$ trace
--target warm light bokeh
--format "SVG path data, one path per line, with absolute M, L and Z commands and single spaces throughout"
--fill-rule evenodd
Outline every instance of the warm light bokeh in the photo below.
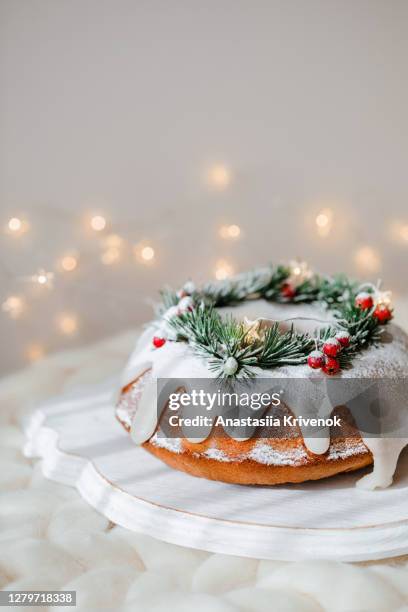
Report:
M 327 237 L 330 233 L 332 228 L 333 214 L 332 210 L 329 208 L 325 208 L 320 211 L 316 217 L 315 221 L 318 235 L 322 237 Z
M 107 223 L 106 218 L 101 215 L 96 215 L 92 217 L 90 221 L 90 225 L 93 230 L 97 232 L 103 231 L 106 227 Z
M 231 172 L 226 165 L 220 163 L 214 165 L 208 170 L 207 177 L 207 181 L 210 187 L 214 188 L 218 190 L 224 190 L 230 185 L 232 178 Z
M 57 326 L 61 333 L 68 336 L 74 334 L 78 329 L 78 321 L 77 316 L 72 314 L 66 313 L 61 313 L 57 318 Z
M 222 225 L 219 231 L 220 236 L 224 239 L 237 239 L 240 237 L 241 233 L 241 229 L 238 225 L 234 224 L 230 224 L 232 225 Z
M 61 258 L 60 264 L 61 268 L 66 272 L 70 272 L 75 270 L 77 268 L 78 264 L 78 259 L 76 256 L 72 255 L 67 255 Z
M 118 262 L 120 259 L 120 250 L 116 247 L 110 247 L 103 252 L 101 256 L 101 260 L 104 265 L 111 265 Z
M 34 362 L 38 361 L 44 357 L 45 355 L 45 347 L 40 344 L 34 343 L 36 344 L 29 344 L 25 351 L 25 355 L 26 359 L 30 362 Z
M 375 273 L 379 271 L 381 267 L 381 259 L 379 254 L 376 249 L 370 246 L 362 246 L 355 252 L 354 259 L 356 265 L 359 271 L 367 273 Z
M 23 298 L 17 295 L 11 295 L 3 302 L 2 306 L 2 310 L 8 314 L 12 319 L 16 319 L 21 316 L 25 308 L 25 303 Z
M 224 260 L 220 260 L 216 263 L 215 272 L 215 276 L 217 280 L 224 280 L 230 277 L 234 274 L 234 270 L 231 264 L 228 262 Z

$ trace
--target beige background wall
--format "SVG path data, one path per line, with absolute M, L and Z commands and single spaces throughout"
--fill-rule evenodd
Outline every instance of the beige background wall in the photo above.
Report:
M 0 312 L 1 355 L 0 372 L 20 366 L 40 352 L 80 344 L 138 324 L 150 316 L 148 301 L 164 283 L 177 284 L 190 275 L 200 280 L 213 276 L 221 258 L 234 270 L 300 255 L 324 271 L 341 270 L 364 277 L 383 277 L 400 295 L 407 288 L 406 273 L 408 249 L 407 112 L 408 3 L 404 1 L 318 0 L 161 0 L 1 0 L 0 9 L 0 199 L 2 228 L 13 215 L 27 221 L 29 229 L 21 237 L 0 233 L 0 302 L 15 294 L 25 300 L 25 311 L 14 321 L 7 312 Z M 113 231 L 125 239 L 116 262 L 106 266 L 100 259 L 107 247 L 103 239 Z M 40 267 L 56 272 L 53 289 L 48 291 L 24 280 Z M 80 263 L 74 272 L 63 274 L 54 269 L 60 256 L 75 249 Z M 315 220 L 321 209 L 330 207 L 333 217 L 329 235 L 319 237 Z M 150 266 L 134 258 L 132 246 L 141 243 L 153 246 L 156 256 Z M 87 218 L 96 211 L 105 214 L 109 227 L 102 235 L 89 229 Z M 242 230 L 238 240 L 225 240 L 218 234 L 221 224 L 238 224 Z M 65 335 L 60 326 L 63 312 L 76 319 L 77 333 Z M 222 166 L 214 177 L 213 166 Z

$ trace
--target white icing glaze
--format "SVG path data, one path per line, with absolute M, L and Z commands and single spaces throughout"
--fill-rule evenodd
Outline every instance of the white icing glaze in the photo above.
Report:
M 139 407 L 133 419 L 131 430 L 134 441 L 139 444 L 152 437 L 157 427 L 157 417 L 156 378 L 175 379 L 169 393 L 180 387 L 180 381 L 191 379 L 214 377 L 204 360 L 195 355 L 187 344 L 168 341 L 162 348 L 156 349 L 152 346 L 153 328 L 148 328 L 142 335 L 124 371 L 119 391 L 137 378 L 150 367 L 152 375 L 143 392 Z M 354 359 L 352 369 L 343 371 L 340 377 L 353 379 L 364 378 L 376 379 L 408 376 L 408 335 L 391 323 L 387 328 L 387 341 L 364 351 Z M 286 305 L 270 303 L 263 300 L 246 301 L 236 307 L 219 309 L 222 315 L 233 314 L 235 318 L 253 320 L 260 318 L 279 321 L 281 329 L 287 329 L 294 323 L 297 330 L 310 332 L 320 325 L 332 321 L 331 312 L 314 305 Z M 408 440 L 400 437 L 391 439 L 363 437 L 364 442 L 374 457 L 374 471 L 359 481 L 359 486 L 366 488 L 386 487 L 390 484 L 401 450 L 408 444 Z M 316 406 L 315 401 L 322 401 L 314 395 L 313 379 L 318 375 L 306 365 L 295 366 L 287 366 L 256 372 L 260 377 L 285 379 L 301 378 L 305 380 L 305 387 L 302 392 L 292 392 L 289 383 L 285 391 L 289 394 L 283 399 L 295 414 L 307 414 L 310 405 Z M 304 436 L 305 445 L 313 454 L 325 454 L 330 447 L 330 432 L 327 427 L 319 438 Z M 328 416 L 332 410 L 332 403 L 323 402 L 319 410 L 319 416 Z M 196 442 L 205 439 L 212 430 L 210 425 L 205 435 Z M 398 410 L 406 410 L 408 406 L 398 405 Z M 254 458 L 261 456 L 258 451 L 254 451 Z M 163 399 L 160 410 L 166 405 Z M 159 444 L 157 436 L 155 443 Z

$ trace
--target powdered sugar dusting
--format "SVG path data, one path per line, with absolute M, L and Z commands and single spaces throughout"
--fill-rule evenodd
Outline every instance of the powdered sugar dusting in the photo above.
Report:
M 367 449 L 363 442 L 359 441 L 352 445 L 344 443 L 336 443 L 331 445 L 328 453 L 327 460 L 334 461 L 340 459 L 344 459 L 348 457 L 366 453 Z
M 160 437 L 157 431 L 149 440 L 154 446 L 165 449 L 178 454 L 182 452 L 182 442 L 181 438 L 172 438 Z
M 290 465 L 295 466 L 304 463 L 308 457 L 306 452 L 303 447 L 299 447 L 292 449 L 289 451 L 281 449 L 276 449 L 262 441 L 257 441 L 254 446 L 245 458 L 253 460 L 261 464 L 268 465 Z
M 229 456 L 223 451 L 217 448 L 212 447 L 212 448 L 207 449 L 203 455 L 208 459 L 212 459 L 223 462 L 229 462 L 230 460 Z
M 305 464 L 309 458 L 307 453 L 303 447 L 299 447 L 288 449 L 277 449 L 262 440 L 258 440 L 250 452 L 241 454 L 239 457 L 230 457 L 223 451 L 214 447 L 208 449 L 203 453 L 194 453 L 195 458 L 206 458 L 224 462 L 242 462 L 246 460 L 251 460 L 264 465 L 279 466 L 279 465 L 294 466 Z M 366 453 L 367 449 L 361 440 L 352 444 L 348 444 L 343 441 L 332 443 L 328 453 L 325 458 L 330 461 L 344 459 Z

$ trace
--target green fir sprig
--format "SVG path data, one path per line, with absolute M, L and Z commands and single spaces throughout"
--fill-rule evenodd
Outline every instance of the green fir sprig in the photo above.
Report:
M 187 342 L 196 354 L 208 360 L 208 368 L 220 377 L 250 377 L 256 375 L 257 369 L 270 369 L 276 367 L 305 364 L 312 349 L 321 348 L 326 341 L 342 331 L 349 333 L 349 344 L 342 349 L 338 357 L 341 369 L 350 367 L 353 357 L 363 349 L 380 341 L 382 329 L 379 321 L 373 315 L 374 308 L 365 310 L 355 306 L 355 299 L 359 290 L 358 284 L 342 275 L 332 277 L 312 275 L 296 286 L 296 293 L 288 299 L 281 290 L 292 274 L 290 267 L 280 265 L 255 270 L 228 280 L 206 284 L 200 290 L 194 290 L 191 296 L 193 307 L 169 318 L 168 323 L 175 333 L 176 340 Z M 314 334 L 298 334 L 293 327 L 287 331 L 281 331 L 277 322 L 255 335 L 248 326 L 230 316 L 221 316 L 222 308 L 252 299 L 264 299 L 270 301 L 302 303 L 317 302 L 334 312 L 335 322 L 317 329 Z M 177 292 L 167 289 L 162 292 L 161 314 L 178 305 L 179 299 Z
M 253 368 L 269 369 L 274 367 L 288 365 L 298 365 L 306 362 L 307 356 L 314 345 L 314 340 L 306 334 L 297 334 L 292 327 L 289 331 L 281 332 L 277 322 L 269 328 L 259 338 L 253 339 L 249 329 L 242 323 L 229 316 L 223 319 L 213 306 L 207 306 L 202 302 L 197 308 L 171 319 L 170 323 L 177 333 L 177 339 L 181 341 L 187 341 L 198 355 L 210 358 L 209 366 L 212 371 L 216 371 L 220 376 L 224 376 L 223 367 L 228 358 L 234 358 L 238 364 L 238 369 L 241 376 L 254 376 Z

